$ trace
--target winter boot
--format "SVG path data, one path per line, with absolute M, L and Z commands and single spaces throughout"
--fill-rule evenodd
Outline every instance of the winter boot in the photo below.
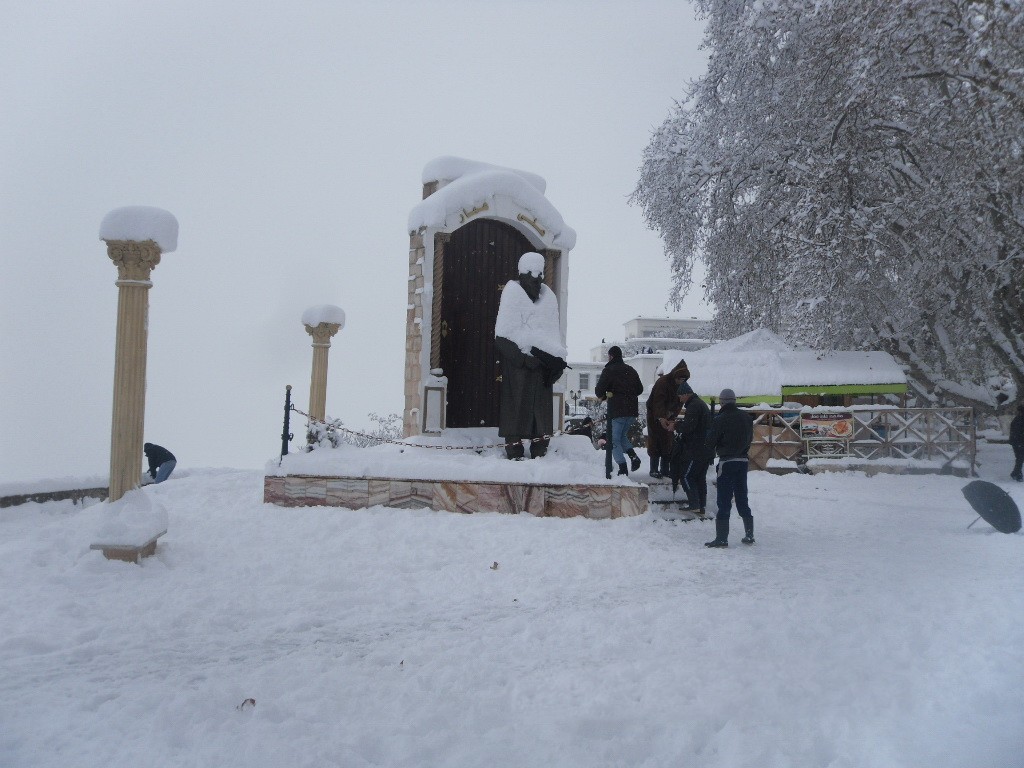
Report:
M 513 441 L 506 441 L 505 447 L 506 457 L 510 460 L 520 460 L 524 458 L 525 454 L 523 446 L 521 442 L 517 440 Z
M 671 477 L 670 457 L 664 455 L 661 459 L 661 465 L 660 473 L 662 477 Z
M 712 541 L 705 543 L 705 546 L 711 548 L 728 548 L 729 518 L 716 518 L 716 538 Z
M 633 449 L 627 452 L 631 462 L 630 467 L 631 472 L 635 472 L 639 470 L 642 462 Z
M 662 475 L 659 470 L 660 463 L 660 459 L 657 457 L 650 457 L 650 466 L 651 466 L 649 474 L 652 478 L 659 479 L 663 476 Z
M 618 464 L 618 470 L 617 475 L 628 475 L 627 465 L 623 462 Z
M 751 516 L 744 519 L 745 535 L 741 541 L 745 544 L 750 545 L 755 543 L 754 535 L 753 518 Z
M 541 440 L 530 440 L 530 459 L 544 457 L 547 452 L 549 444 L 548 440 L 545 439 Z

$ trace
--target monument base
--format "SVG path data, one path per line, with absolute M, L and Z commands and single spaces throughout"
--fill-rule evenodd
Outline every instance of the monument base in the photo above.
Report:
M 424 508 L 461 513 L 496 512 L 515 514 L 523 512 L 540 517 L 611 519 L 644 514 L 648 508 L 648 488 L 641 485 L 520 483 L 514 482 L 400 479 L 379 477 L 320 476 L 290 474 L 264 477 L 264 502 L 284 507 L 325 506 L 360 509 L 378 505 L 405 509 Z

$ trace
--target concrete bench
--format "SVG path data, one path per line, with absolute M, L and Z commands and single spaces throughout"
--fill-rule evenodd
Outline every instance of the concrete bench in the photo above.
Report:
M 133 541 L 103 542 L 92 543 L 89 550 L 101 550 L 105 558 L 111 560 L 117 560 L 134 563 L 138 563 L 140 559 L 153 555 L 156 551 L 157 539 L 167 533 L 166 528 L 148 538 L 141 537 Z

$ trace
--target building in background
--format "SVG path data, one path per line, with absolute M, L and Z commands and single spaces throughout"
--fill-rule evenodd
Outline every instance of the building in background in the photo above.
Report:
M 624 340 L 603 340 L 591 349 L 589 361 L 571 361 L 559 383 L 564 387 L 566 404 L 571 415 L 587 401 L 595 401 L 594 388 L 607 359 L 608 348 L 618 345 L 623 351 L 624 361 L 637 370 L 645 390 L 640 400 L 644 402 L 656 378 L 666 352 L 672 350 L 685 352 L 702 349 L 710 345 L 705 329 L 710 320 L 703 318 L 679 318 L 638 316 L 624 322 Z

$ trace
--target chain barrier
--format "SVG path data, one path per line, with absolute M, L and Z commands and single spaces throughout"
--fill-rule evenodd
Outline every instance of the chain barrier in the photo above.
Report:
M 319 424 L 330 429 L 377 442 L 398 445 L 404 447 L 414 447 L 418 448 L 453 451 L 458 450 L 467 450 L 478 451 L 496 448 L 506 448 L 506 443 L 491 444 L 476 446 L 426 445 L 411 443 L 364 433 L 349 429 L 339 424 L 315 419 L 292 404 L 291 409 L 295 412 L 305 417 L 313 424 Z M 560 429 L 553 434 L 535 438 L 522 438 L 531 443 L 549 440 L 554 436 L 571 434 Z

